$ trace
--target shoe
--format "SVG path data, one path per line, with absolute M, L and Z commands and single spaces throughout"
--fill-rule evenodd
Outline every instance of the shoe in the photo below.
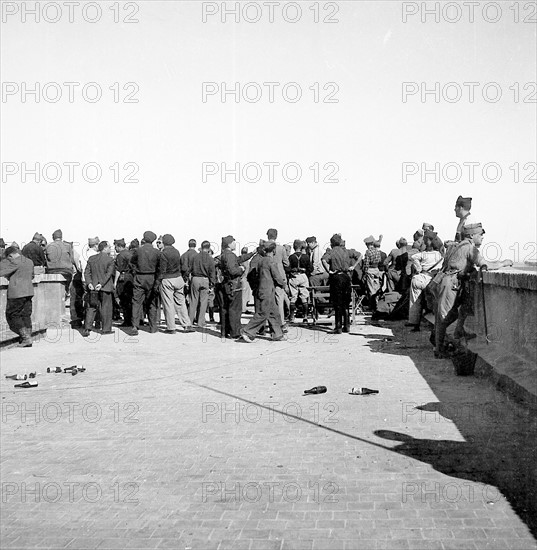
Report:
M 133 336 L 137 336 L 139 333 L 138 329 L 136 327 L 132 327 L 131 334 Z
M 90 331 L 91 330 L 85 329 L 81 331 L 81 335 L 84 337 L 89 337 L 90 335 Z
M 111 331 L 102 331 L 101 334 L 103 335 L 107 335 L 114 334 L 114 331 L 110 330 Z
M 197 331 L 192 327 L 185 327 L 183 331 L 181 332 L 186 333 L 192 333 Z
M 350 328 L 348 327 L 344 327 L 342 330 L 343 333 L 350 333 Z
M 283 324 L 281 328 L 282 328 L 282 332 L 285 334 L 289 332 L 289 329 L 287 324 Z
M 252 343 L 255 341 L 244 332 L 242 332 L 239 338 L 243 340 L 243 341 L 248 343 Z
M 176 330 L 174 329 L 167 329 L 163 332 L 166 334 L 176 334 Z
M 331 334 L 342 334 L 342 329 L 340 328 L 336 328 L 329 333 Z
M 282 341 L 287 341 L 288 338 L 287 337 L 284 333 L 282 336 L 278 337 L 273 337 L 271 341 L 275 342 Z
M 22 339 L 18 346 L 24 348 L 28 347 L 32 347 L 31 330 L 28 328 L 21 328 L 20 331 L 20 335 Z
M 36 382 L 31 382 L 27 381 L 20 384 L 17 384 L 13 387 L 18 388 L 29 388 L 38 387 L 38 383 Z

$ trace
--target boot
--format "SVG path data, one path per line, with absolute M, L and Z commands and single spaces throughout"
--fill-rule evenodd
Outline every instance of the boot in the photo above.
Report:
M 295 304 L 291 304 L 290 306 L 289 321 L 291 323 L 293 323 L 295 320 L 296 305 Z
M 214 324 L 216 323 L 214 317 L 214 307 L 210 307 L 208 308 L 209 312 L 209 318 L 210 316 L 209 322 Z
M 342 331 L 345 333 L 350 333 L 350 327 L 349 312 L 347 308 L 346 307 L 343 311 L 343 327 Z
M 21 343 L 18 344 L 18 347 L 32 347 L 31 330 L 25 327 L 24 327 L 20 329 Z

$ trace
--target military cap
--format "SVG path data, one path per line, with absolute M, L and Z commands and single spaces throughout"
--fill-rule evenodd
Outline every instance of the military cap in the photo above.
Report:
M 364 243 L 367 245 L 368 244 L 375 243 L 376 239 L 371 235 L 364 239 Z
M 151 231 L 145 231 L 143 235 L 143 239 L 148 243 L 153 243 L 156 239 L 157 237 L 155 233 Z
M 63 235 L 62 231 L 63 230 L 59 229 L 55 231 L 54 231 L 52 235 L 53 240 L 60 239 L 62 239 Z
M 471 223 L 473 224 L 468 224 L 464 226 L 462 232 L 464 236 L 472 236 L 478 234 L 483 234 L 486 232 L 483 228 L 481 223 Z
M 166 246 L 170 246 L 174 244 L 176 242 L 175 241 L 174 237 L 170 234 L 166 234 L 161 237 L 162 244 Z
M 98 237 L 93 237 L 95 238 L 88 238 L 88 245 L 91 246 L 99 245 L 100 241 Z
M 32 240 L 35 240 L 42 241 L 44 237 L 43 236 L 43 235 L 38 232 L 36 232 L 32 238 Z
M 459 206 L 465 209 L 466 210 L 470 210 L 471 208 L 472 202 L 472 198 L 470 197 L 463 198 L 460 194 L 456 201 L 456 205 L 454 206 Z
M 235 239 L 233 236 L 229 235 L 227 236 L 222 238 L 222 248 L 228 247 Z
M 121 246 L 121 247 L 125 247 L 126 245 L 124 238 L 120 238 L 122 239 L 115 239 L 114 241 L 114 245 Z

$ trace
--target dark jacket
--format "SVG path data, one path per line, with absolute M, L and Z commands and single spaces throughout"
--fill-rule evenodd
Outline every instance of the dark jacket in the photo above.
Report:
M 165 278 L 178 278 L 181 274 L 181 256 L 178 250 L 172 246 L 165 246 L 161 252 L 160 261 L 158 280 L 160 281 Z
M 190 276 L 192 269 L 192 265 L 193 259 L 199 254 L 194 248 L 189 248 L 181 257 L 181 273 L 185 280 Z
M 42 246 L 34 241 L 31 241 L 22 248 L 22 254 L 33 262 L 34 266 L 39 266 L 46 267 L 46 259 L 44 250 Z
M 243 270 L 239 266 L 238 259 L 236 255 L 229 249 L 225 249 L 222 253 L 220 257 L 220 266 L 224 280 L 224 281 L 228 281 L 236 279 L 241 277 Z
M 149 243 L 147 243 L 138 248 L 134 249 L 131 260 L 131 264 L 135 274 L 148 274 L 157 275 L 159 267 L 161 253 Z
M 113 292 L 113 276 L 115 269 L 115 263 L 113 259 L 110 255 L 101 252 L 101 253 L 91 256 L 88 260 L 84 273 L 85 282 L 90 285 L 90 283 L 95 287 L 98 283 L 103 287 L 99 290 L 106 292 Z
M 5 259 L 0 262 L 0 276 L 8 278 L 9 282 L 7 294 L 7 298 L 12 299 L 21 298 L 34 295 L 34 292 L 32 280 L 34 275 L 34 265 L 32 261 L 24 256 L 20 255 L 13 259 Z
M 256 267 L 259 273 L 259 285 L 257 289 L 257 297 L 261 300 L 268 299 L 275 296 L 275 286 L 284 287 L 286 282 L 280 273 L 276 263 L 273 257 L 268 256 L 264 257 L 261 257 Z
M 192 269 L 191 273 L 193 277 L 207 277 L 211 285 L 213 285 L 216 283 L 216 279 L 215 262 L 212 256 L 207 252 L 203 251 L 196 255 L 193 259 L 192 265 Z

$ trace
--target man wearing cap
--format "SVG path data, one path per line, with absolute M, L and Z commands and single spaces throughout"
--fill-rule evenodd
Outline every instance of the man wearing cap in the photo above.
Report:
M 255 298 L 255 314 L 247 325 L 241 332 L 241 336 L 242 340 L 248 343 L 253 342 L 256 336 L 264 327 L 266 322 L 268 322 L 273 332 L 273 341 L 285 340 L 286 338 L 282 331 L 280 317 L 275 299 L 275 288 L 284 286 L 286 281 L 281 275 L 273 259 L 277 244 L 273 242 L 267 242 L 261 248 L 260 244 L 258 255 L 253 258 L 251 264 L 254 268 L 250 273 L 257 271 L 256 279 L 253 290 Z
M 21 254 L 21 252 L 13 247 L 8 247 L 5 251 L 5 258 L 0 263 L 0 277 L 4 277 L 8 278 L 9 282 L 7 293 L 7 301 L 5 314 L 6 320 L 10 329 L 21 337 L 21 341 L 18 347 L 32 347 L 31 333 L 32 327 L 31 319 L 32 309 L 32 300 L 34 293 L 32 280 L 34 275 L 34 265 L 32 261 Z
M 267 236 L 268 242 L 273 242 L 276 244 L 276 248 L 274 252 L 273 260 L 281 277 L 286 281 L 286 271 L 289 265 L 289 254 L 285 247 L 275 242 L 278 235 L 277 229 L 271 228 L 267 230 Z M 287 281 L 283 288 L 277 285 L 275 292 L 276 302 L 281 319 L 283 332 L 287 332 L 287 326 L 285 322 L 285 309 Z
M 154 333 L 158 332 L 159 320 L 159 299 L 157 275 L 159 270 L 159 266 L 161 253 L 151 245 L 156 240 L 156 234 L 151 231 L 146 231 L 143 235 L 143 244 L 138 248 L 133 250 L 131 261 L 134 275 L 133 284 L 133 300 L 132 313 L 133 335 L 137 335 L 142 320 L 144 315 L 144 304 L 146 307 L 149 323 L 149 332 Z
M 175 318 L 176 312 L 184 332 L 193 332 L 185 300 L 184 290 L 186 285 L 181 273 L 181 256 L 178 250 L 174 247 L 175 239 L 171 234 L 166 234 L 161 237 L 163 247 L 161 253 L 157 280 L 157 284 L 160 289 L 160 295 L 167 327 L 165 331 L 168 334 L 176 334 L 176 329 Z
M 88 295 L 83 334 L 84 338 L 88 336 L 93 328 L 96 313 L 99 312 L 102 330 L 102 334 L 113 334 L 112 327 L 114 280 L 115 263 L 113 259 L 110 255 L 110 245 L 106 240 L 98 243 L 97 253 L 90 256 L 87 261 L 84 273 L 84 279 L 88 289 Z
M 133 286 L 133 277 L 131 263 L 132 251 L 126 248 L 125 240 L 123 238 L 114 240 L 114 246 L 116 251 L 115 266 L 115 279 L 114 281 L 115 291 L 123 316 L 123 320 L 122 327 L 132 327 L 132 308 Z
M 369 306 L 372 312 L 376 312 L 377 308 L 377 295 L 381 288 L 381 273 L 379 269 L 379 265 L 382 259 L 379 247 L 375 247 L 375 241 L 380 243 L 382 236 L 379 237 L 378 241 L 371 235 L 363 240 L 367 248 L 364 256 L 363 269 L 364 277 L 364 281 L 366 285 L 369 298 Z
M 44 251 L 41 244 L 43 237 L 40 233 L 36 232 L 33 237 L 31 241 L 23 247 L 22 251 L 22 255 L 31 260 L 36 267 L 46 267 L 46 259 Z
M 334 334 L 340 334 L 343 332 L 350 333 L 349 311 L 349 307 L 351 299 L 351 274 L 355 267 L 351 262 L 348 251 L 343 246 L 343 241 L 340 234 L 334 234 L 330 240 L 331 247 L 330 252 L 324 255 L 322 261 L 329 275 L 330 299 L 334 308 L 335 322 Z
M 50 274 L 60 274 L 64 277 L 65 297 L 67 298 L 74 270 L 76 267 L 76 261 L 74 257 L 72 246 L 62 240 L 63 234 L 59 228 L 52 235 L 53 241 L 47 245 L 45 250 L 46 262 L 46 272 Z
M 210 253 L 210 242 L 205 240 L 201 245 L 201 251 L 193 258 L 191 276 L 191 289 L 189 311 L 190 320 L 193 324 L 196 321 L 199 327 L 204 327 L 206 323 L 206 315 L 209 297 L 209 290 L 213 288 L 216 282 L 216 275 L 215 262 Z
M 467 315 L 468 297 L 464 295 L 462 283 L 475 266 L 493 270 L 514 265 L 510 259 L 496 262 L 486 262 L 479 250 L 483 240 L 484 230 L 481 223 L 465 224 L 462 231 L 463 239 L 462 241 L 449 247 L 443 262 L 442 271 L 443 275 L 435 291 L 435 296 L 437 301 L 435 320 L 435 357 L 440 358 L 447 357 L 444 345 L 447 328 L 455 321 L 459 319 L 457 330 L 463 330 L 464 321 Z
M 245 268 L 238 263 L 238 259 L 234 251 L 236 247 L 236 242 L 233 236 L 229 235 L 222 238 L 222 251 L 219 264 L 223 279 L 222 285 L 221 324 L 221 335 L 223 338 L 228 337 L 235 339 L 241 336 L 241 332 L 242 295 L 241 288 L 241 276 Z
M 459 220 L 456 231 L 455 238 L 455 242 L 461 242 L 463 239 L 463 229 L 466 224 L 469 223 L 470 212 L 472 203 L 472 198 L 468 197 L 464 198 L 460 194 L 458 198 L 457 198 L 454 210 L 455 211 L 455 215 Z
M 399 292 L 405 291 L 407 287 L 403 288 L 405 281 L 405 270 L 408 259 L 407 244 L 408 246 L 407 240 L 403 237 L 402 237 L 396 241 L 396 248 L 391 250 L 384 263 L 387 270 L 386 274 L 388 291 L 392 291 L 396 290 Z

